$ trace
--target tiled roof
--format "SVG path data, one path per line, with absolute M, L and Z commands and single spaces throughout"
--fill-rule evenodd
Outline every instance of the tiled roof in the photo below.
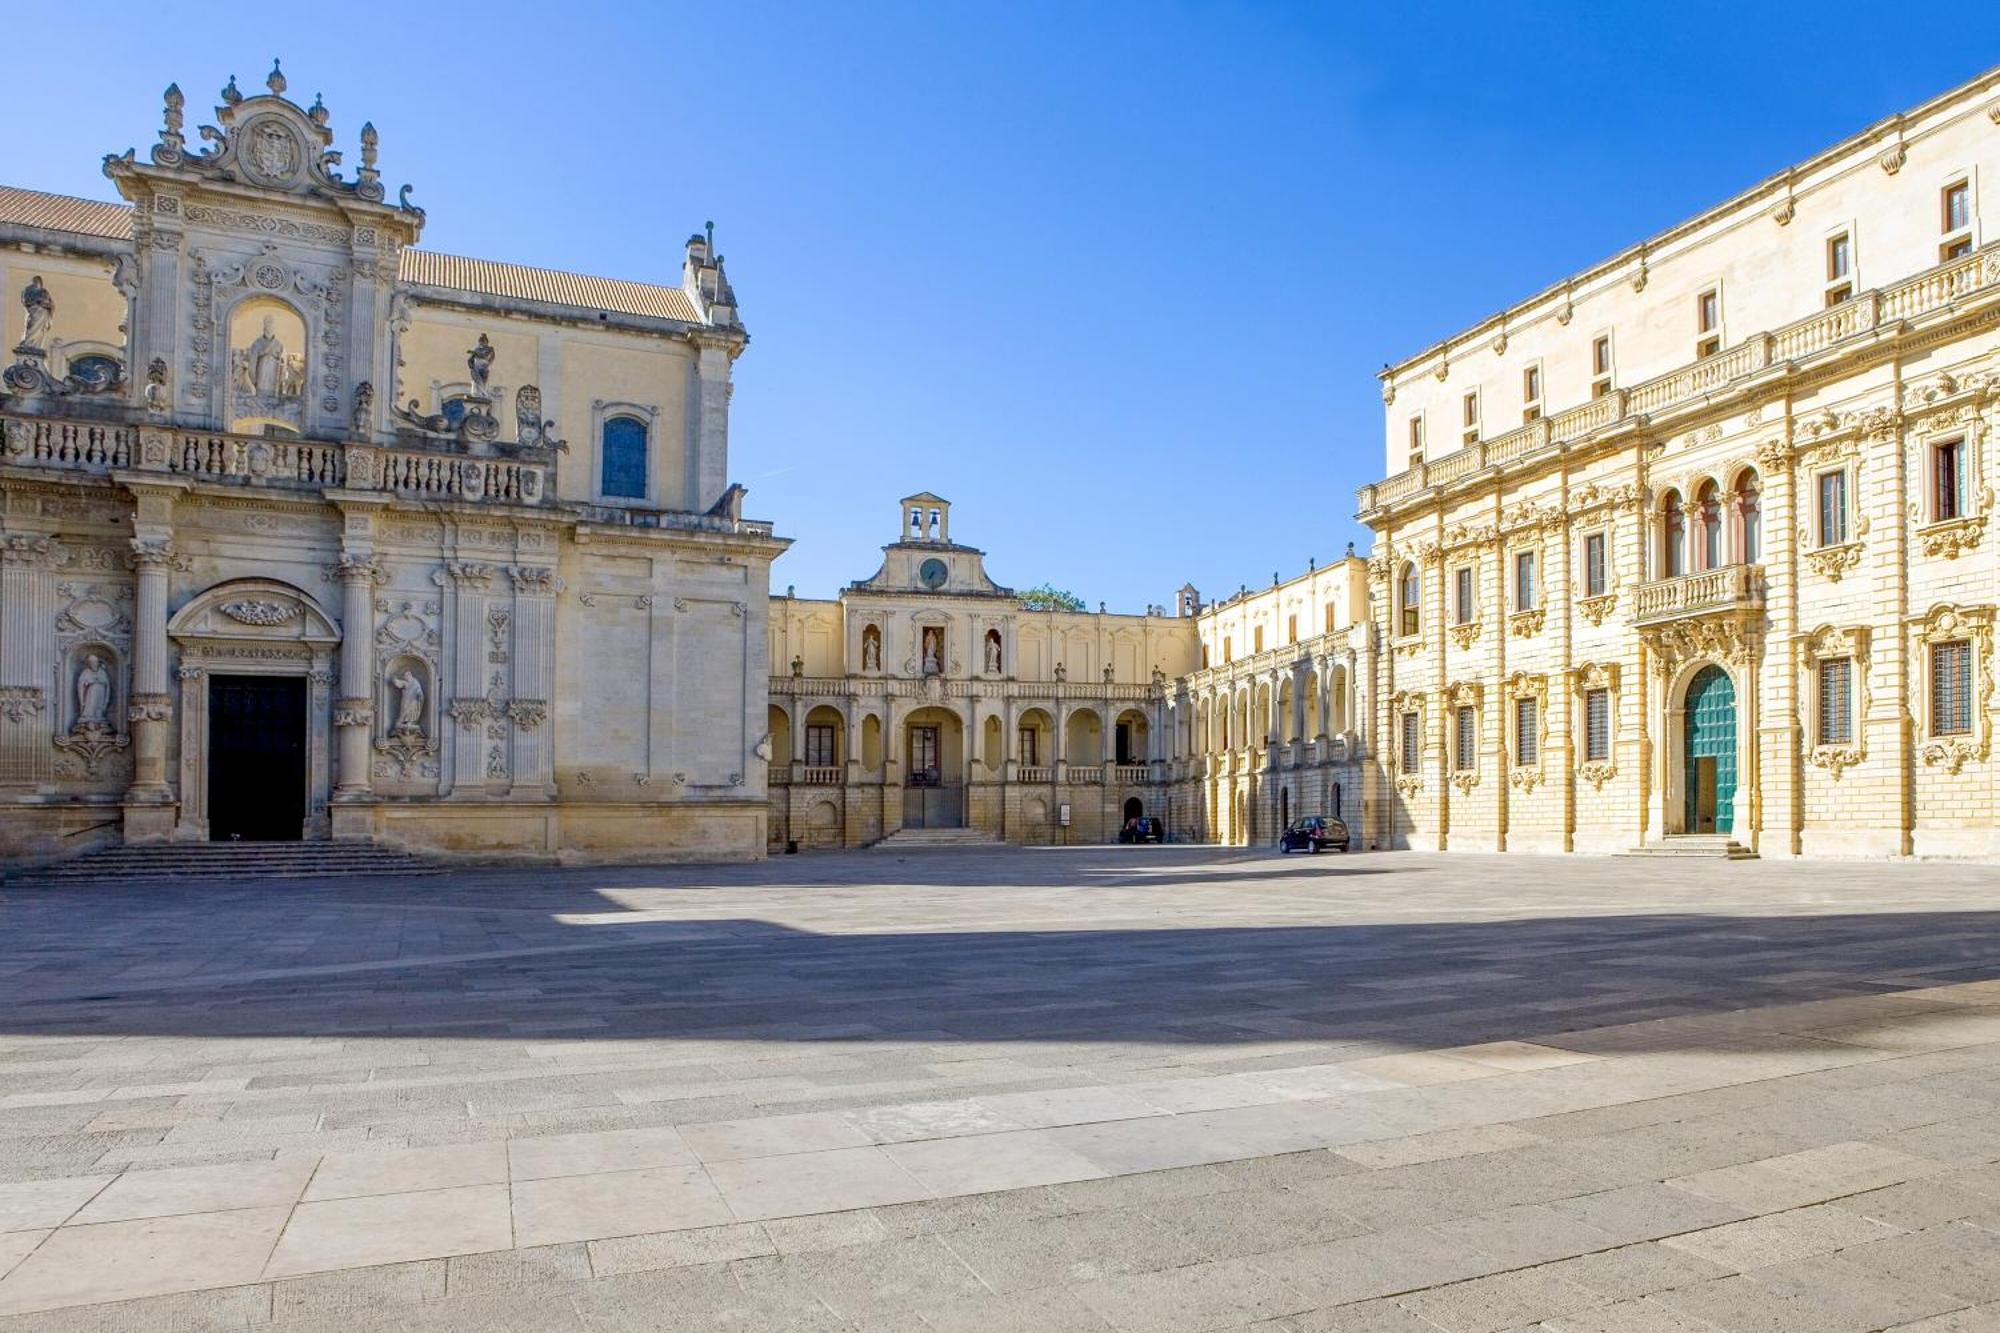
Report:
M 466 292 L 700 324 L 702 315 L 682 288 L 596 277 L 411 249 L 401 253 L 400 278 L 406 282 Z M 119 240 L 131 238 L 130 206 L 0 185 L 0 224 L 13 224 Z
M 497 296 L 694 323 L 702 318 L 684 289 L 454 256 L 414 249 L 402 252 L 400 276 L 404 282 Z
M 0 222 L 114 239 L 129 239 L 131 234 L 130 207 L 123 204 L 109 203 L 0 185 Z

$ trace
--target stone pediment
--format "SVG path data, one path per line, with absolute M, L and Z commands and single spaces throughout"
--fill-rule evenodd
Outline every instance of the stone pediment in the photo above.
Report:
M 327 613 L 306 594 L 288 584 L 268 579 L 241 579 L 214 586 L 193 599 L 169 620 L 167 635 L 176 640 L 201 639 L 271 640 L 321 644 L 338 642 L 342 635 Z
M 183 132 L 185 98 L 176 84 L 166 89 L 160 139 L 149 149 L 150 168 L 140 166 L 135 149 L 105 158 L 105 173 L 115 180 L 147 173 L 167 173 L 191 183 L 213 182 L 277 194 L 383 206 L 386 192 L 377 167 L 378 138 L 372 124 L 364 124 L 360 133 L 360 166 L 353 181 L 341 174 L 342 153 L 334 148 L 328 110 L 318 98 L 307 108 L 285 97 L 286 80 L 275 62 L 264 94 L 244 97 L 232 76 L 215 111 L 215 124 L 200 127 L 199 138 L 212 147 L 190 152 Z M 422 223 L 422 211 L 407 204 L 407 185 L 400 206 L 389 206 L 410 217 L 412 234 Z

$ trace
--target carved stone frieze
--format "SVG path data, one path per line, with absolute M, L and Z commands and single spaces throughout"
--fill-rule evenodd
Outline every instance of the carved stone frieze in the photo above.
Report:
M 507 712 L 517 728 L 530 731 L 539 727 L 546 721 L 548 710 L 547 701 L 517 698 L 508 703 Z
M 0 717 L 12 723 L 19 724 L 42 712 L 45 706 L 45 693 L 40 686 L 8 685 L 0 687 Z
M 1930 525 L 1919 529 L 1917 535 L 1925 556 L 1954 559 L 1979 545 L 1986 525 L 1986 516 L 1982 514 Z
M 1727 615 L 1684 619 L 1641 630 L 1641 642 L 1650 650 L 1656 674 L 1669 677 L 1685 664 L 1699 660 L 1710 660 L 1738 666 L 1751 664 L 1757 655 L 1761 622 L 1742 615 Z
M 1512 612 L 1508 618 L 1509 630 L 1512 636 L 1519 638 L 1530 638 L 1540 633 L 1545 624 L 1545 608 L 1538 607 L 1529 610 Z
M 128 721 L 134 723 L 167 721 L 172 715 L 171 695 L 162 693 L 156 694 L 140 693 L 133 695 L 127 711 Z
M 1615 611 L 1618 599 L 1616 593 L 1608 593 L 1593 597 L 1586 597 L 1577 601 L 1576 606 L 1579 613 L 1590 625 L 1599 626 Z
M 1616 777 L 1617 770 L 1615 765 L 1607 761 L 1586 761 L 1578 766 L 1577 772 L 1580 779 L 1590 784 L 1593 790 L 1601 791 L 1604 785 Z
M 241 623 L 262 627 L 272 627 L 289 623 L 299 617 L 302 608 L 295 602 L 282 602 L 259 599 L 242 599 L 221 604 L 219 609 L 228 617 Z
M 1481 632 L 1481 621 L 1474 620 L 1449 626 L 1448 633 L 1454 644 L 1461 650 L 1468 650 L 1479 637 Z
M 1858 540 L 1837 545 L 1813 548 L 1804 553 L 1805 563 L 1813 572 L 1833 582 L 1837 582 L 1846 574 L 1859 566 L 1862 554 L 1862 544 Z
M 75 757 L 83 765 L 83 775 L 91 779 L 99 776 L 105 760 L 125 750 L 130 744 L 130 734 L 113 731 L 109 725 L 94 723 L 80 723 L 67 733 L 55 736 L 52 742 L 57 749 Z

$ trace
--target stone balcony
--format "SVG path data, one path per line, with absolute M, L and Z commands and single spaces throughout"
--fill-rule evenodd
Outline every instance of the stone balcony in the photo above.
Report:
M 1699 615 L 1761 609 L 1764 602 L 1764 568 L 1760 565 L 1737 564 L 1639 584 L 1634 602 L 1634 625 L 1647 626 Z
M 1633 386 L 1615 388 L 1606 395 L 1417 465 L 1357 490 L 1357 513 L 1363 521 L 1455 483 L 1492 472 L 1505 473 L 1580 442 L 1643 426 L 1683 409 L 1708 407 L 1737 388 L 1837 355 L 1916 322 L 1962 315 L 1970 304 L 2000 298 L 2000 241 L 1886 287 L 1867 291 L 1773 331 L 1754 334 L 1729 348 Z

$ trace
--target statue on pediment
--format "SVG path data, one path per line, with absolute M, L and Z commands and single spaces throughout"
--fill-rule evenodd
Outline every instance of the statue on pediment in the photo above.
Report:
M 36 274 L 22 291 L 22 301 L 26 311 L 24 336 L 18 350 L 47 351 L 55 314 L 55 305 L 52 295 L 40 276 Z
M 477 394 L 484 397 L 489 393 L 488 385 L 496 353 L 487 335 L 482 332 L 475 347 L 468 352 L 467 364 L 472 383 Z

